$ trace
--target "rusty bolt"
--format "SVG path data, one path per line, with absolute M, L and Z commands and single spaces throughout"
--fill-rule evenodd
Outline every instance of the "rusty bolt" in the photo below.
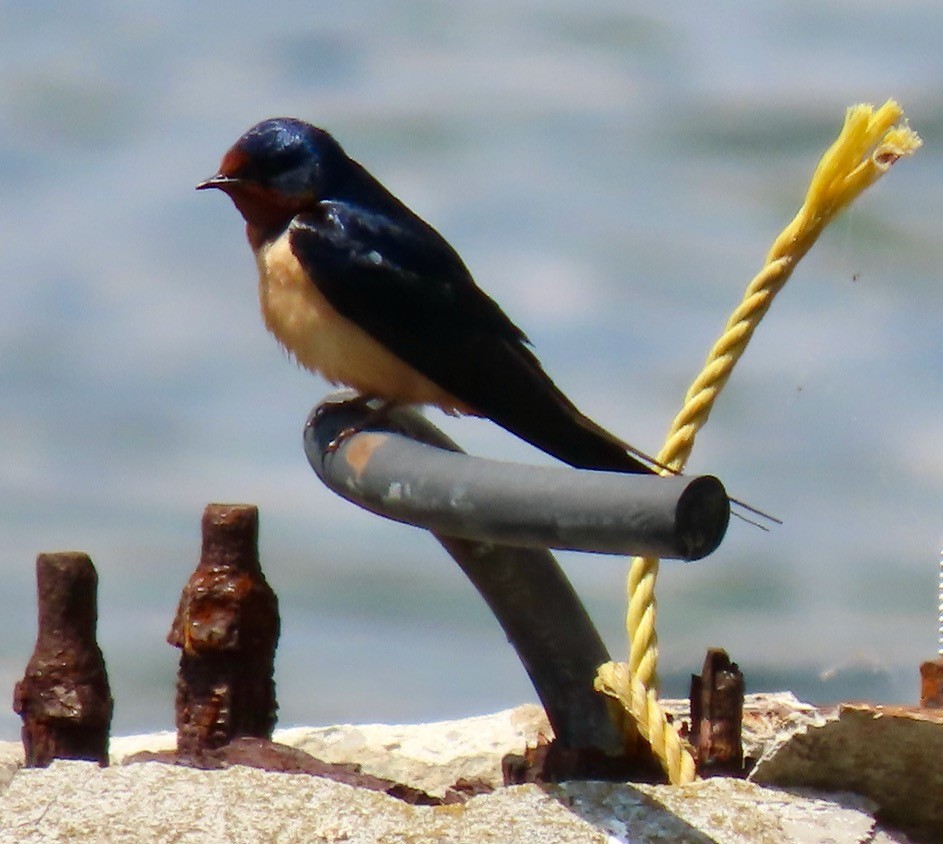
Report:
M 181 649 L 176 696 L 176 718 L 179 757 L 191 759 L 208 750 L 215 750 L 237 737 L 272 738 L 277 708 L 273 675 L 275 651 L 279 634 L 278 600 L 262 573 L 258 553 L 258 509 L 250 505 L 209 504 L 202 518 L 202 554 L 198 565 L 182 593 L 167 642 Z
M 39 613 L 37 641 L 23 678 L 15 685 L 13 708 L 23 718 L 22 736 L 27 767 L 45 767 L 55 758 L 97 761 L 102 767 L 108 764 L 108 745 L 113 706 L 104 660 L 96 640 L 97 612 L 97 573 L 89 556 L 80 552 L 40 553 L 36 562 Z
M 691 742 L 695 749 L 698 771 L 701 776 L 725 775 L 730 776 L 743 776 L 742 715 L 745 688 L 744 677 L 737 664 L 731 661 L 726 651 L 719 648 L 708 648 L 701 675 L 691 675 Z

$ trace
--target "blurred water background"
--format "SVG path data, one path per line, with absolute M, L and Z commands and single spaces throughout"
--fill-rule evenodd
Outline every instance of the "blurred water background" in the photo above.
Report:
M 547 0 L 268 2 L 131 4 L 102 0 L 73 5 L 0 2 L 0 570 L 0 703 L 22 673 L 35 638 L 34 559 L 39 550 L 89 551 L 100 573 L 100 636 L 116 698 L 115 733 L 172 728 L 176 652 L 164 643 L 180 590 L 198 559 L 200 511 L 208 501 L 248 501 L 261 506 L 263 566 L 281 601 L 283 625 L 277 673 L 282 725 L 371 720 L 419 720 L 486 712 L 534 698 L 523 670 L 481 601 L 436 543 L 421 532 L 364 514 L 320 487 L 300 450 L 303 419 L 329 387 L 290 363 L 257 318 L 255 269 L 240 220 L 226 197 L 193 192 L 238 135 L 261 118 L 292 114 L 332 130 L 348 151 L 451 240 L 479 282 L 529 334 L 548 371 L 586 413 L 644 450 L 656 451 L 686 389 L 773 238 L 798 207 L 813 168 L 852 103 L 897 97 L 926 143 L 834 225 L 800 267 L 766 319 L 699 441 L 689 470 L 718 473 L 732 493 L 780 516 L 786 523 L 767 535 L 735 522 L 719 552 L 697 564 L 664 563 L 657 590 L 664 693 L 683 694 L 708 645 L 724 645 L 745 670 L 749 691 L 789 687 L 814 702 L 866 697 L 888 702 L 915 702 L 918 663 L 935 653 L 936 562 L 943 532 L 943 452 L 939 377 L 943 355 L 940 222 L 943 199 L 943 6 L 932 2 L 652 3 Z M 564 554 L 564 565 L 617 659 L 624 653 L 625 559 Z M 534 463 L 551 460 L 484 421 L 443 419 L 432 417 L 471 452 Z M 18 736 L 19 720 L 0 705 L 0 739 Z

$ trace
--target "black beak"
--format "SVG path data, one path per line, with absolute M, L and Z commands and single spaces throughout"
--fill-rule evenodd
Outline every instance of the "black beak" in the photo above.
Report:
M 220 189 L 225 191 L 227 188 L 240 183 L 240 179 L 222 174 L 217 174 L 196 185 L 196 190 L 202 190 L 214 188 Z

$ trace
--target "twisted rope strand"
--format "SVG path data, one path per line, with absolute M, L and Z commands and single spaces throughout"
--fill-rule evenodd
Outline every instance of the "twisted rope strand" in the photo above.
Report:
M 751 282 L 686 395 L 682 408 L 672 423 L 657 460 L 676 472 L 684 469 L 698 431 L 705 424 L 719 394 L 773 300 L 831 219 L 890 168 L 900 157 L 912 155 L 923 142 L 907 125 L 891 128 L 903 113 L 897 103 L 889 99 L 879 110 L 865 104 L 849 108 L 840 135 L 823 156 L 814 173 L 802 208 L 773 243 L 763 268 Z M 659 565 L 658 558 L 635 557 L 627 577 L 628 606 L 625 620 L 629 643 L 628 664 L 608 663 L 599 668 L 594 688 L 618 701 L 627 715 L 620 719 L 627 742 L 637 732 L 649 743 L 673 785 L 693 781 L 696 772 L 693 755 L 658 704 L 656 612 L 655 586 Z

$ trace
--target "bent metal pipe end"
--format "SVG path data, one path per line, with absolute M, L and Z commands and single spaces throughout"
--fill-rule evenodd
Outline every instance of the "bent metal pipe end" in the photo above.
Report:
M 401 408 L 379 416 L 370 403 L 344 392 L 327 397 L 310 415 L 305 430 L 305 451 L 312 468 L 331 490 L 366 509 L 392 519 L 425 528 L 436 534 L 521 547 L 539 547 L 624 555 L 653 556 L 694 561 L 714 552 L 725 535 L 731 509 L 723 484 L 714 476 L 657 476 L 578 470 L 568 467 L 527 466 L 465 455 L 458 446 L 416 411 Z

